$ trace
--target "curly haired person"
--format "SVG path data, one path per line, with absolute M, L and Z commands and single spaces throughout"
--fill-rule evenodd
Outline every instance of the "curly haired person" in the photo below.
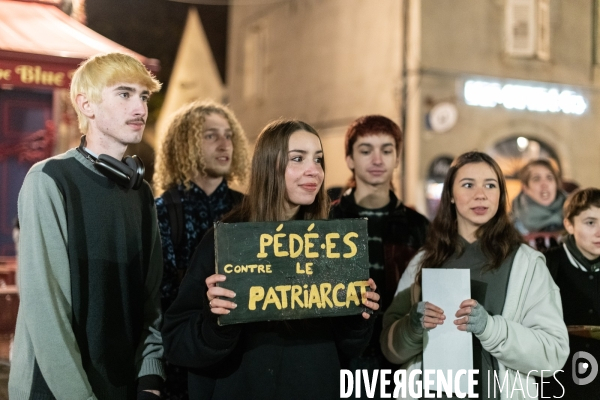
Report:
M 174 115 L 158 154 L 155 184 L 157 192 L 163 194 L 155 200 L 162 242 L 164 267 L 161 289 L 162 308 L 164 313 L 177 296 L 180 283 L 185 273 L 194 250 L 208 229 L 242 199 L 242 194 L 229 188 L 228 182 L 243 182 L 248 170 L 247 143 L 244 131 L 231 110 L 225 106 L 209 101 L 196 101 L 181 108 Z M 167 363 L 167 379 L 164 390 L 170 400 L 187 400 L 187 370 Z

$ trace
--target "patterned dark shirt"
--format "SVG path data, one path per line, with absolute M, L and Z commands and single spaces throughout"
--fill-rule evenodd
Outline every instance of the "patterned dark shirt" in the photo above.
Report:
M 189 261 L 195 249 L 207 231 L 220 219 L 236 205 L 242 197 L 241 193 L 229 189 L 227 184 L 225 179 L 209 197 L 199 186 L 192 182 L 189 191 L 182 184 L 177 187 L 181 200 L 184 220 L 181 242 L 176 250 L 174 246 L 171 233 L 169 213 L 163 196 L 155 198 L 160 235 L 162 242 L 164 267 L 161 288 L 161 299 L 163 314 L 174 301 L 179 291 L 180 278 L 188 267 Z M 163 398 L 173 400 L 188 400 L 187 385 L 187 370 L 167 363 L 166 368 L 167 379 L 163 391 Z
M 179 279 L 178 270 L 186 270 L 190 259 L 196 247 L 206 232 L 225 214 L 233 208 L 235 200 L 237 192 L 230 189 L 224 180 L 211 195 L 207 196 L 205 192 L 192 181 L 190 189 L 186 191 L 183 185 L 177 186 L 181 200 L 184 220 L 181 242 L 177 251 L 174 247 L 168 210 L 163 196 L 156 198 L 157 215 L 162 243 L 164 264 L 163 278 L 161 288 L 163 311 L 173 302 L 177 295 L 179 287 Z

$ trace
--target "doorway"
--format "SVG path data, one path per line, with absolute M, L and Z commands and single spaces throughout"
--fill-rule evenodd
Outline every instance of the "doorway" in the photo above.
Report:
M 54 131 L 52 119 L 52 111 L 53 97 L 51 91 L 16 90 L 0 90 L 0 256 L 15 256 L 15 250 L 12 237 L 13 222 L 17 215 L 17 198 L 25 176 L 33 164 L 52 155 L 54 143 Z

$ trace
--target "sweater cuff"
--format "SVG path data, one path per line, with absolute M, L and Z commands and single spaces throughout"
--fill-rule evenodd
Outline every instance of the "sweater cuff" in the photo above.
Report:
M 343 322 L 350 330 L 355 331 L 364 331 L 368 330 L 372 326 L 373 326 L 376 319 L 376 314 L 372 314 L 369 319 L 364 319 L 361 314 L 342 317 Z
M 406 316 L 400 320 L 399 324 L 401 328 L 404 333 L 406 338 L 410 343 L 415 344 L 423 344 L 423 340 L 425 331 L 425 328 L 419 332 L 415 330 L 412 326 L 410 322 L 410 317 Z
M 138 375 L 139 379 L 145 376 L 150 375 L 156 375 L 160 377 L 164 380 L 166 376 L 165 377 L 164 366 L 162 359 L 151 358 L 147 358 L 143 360 L 141 369 Z
M 138 385 L 137 390 L 138 392 L 146 390 L 154 390 L 161 391 L 163 380 L 161 376 L 157 375 L 146 375 L 138 378 Z
M 232 347 L 237 340 L 241 332 L 241 328 L 239 324 L 235 324 L 223 326 L 218 325 L 218 316 L 210 311 L 207 303 L 203 309 L 203 317 L 201 321 L 199 321 L 200 325 L 200 330 L 204 339 L 211 348 L 220 349 L 224 349 Z
M 488 313 L 486 326 L 484 330 L 481 334 L 477 335 L 474 335 L 482 342 L 484 342 L 490 339 L 494 331 L 495 327 L 495 322 L 494 318 L 490 315 Z

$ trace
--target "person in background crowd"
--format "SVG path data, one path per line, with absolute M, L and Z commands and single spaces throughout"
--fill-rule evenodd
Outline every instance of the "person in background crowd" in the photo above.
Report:
M 369 115 L 357 119 L 349 127 L 346 134 L 346 163 L 352 174 L 348 191 L 333 204 L 329 215 L 331 219 L 346 218 L 368 218 L 370 275 L 380 289 L 381 299 L 381 308 L 384 312 L 392 301 L 398 282 L 410 260 L 424 243 L 429 221 L 422 215 L 404 205 L 394 194 L 392 182 L 394 169 L 399 165 L 402 140 L 402 133 L 398 125 L 388 118 L 380 115 Z M 380 349 L 379 338 L 381 331 L 381 319 L 377 319 L 371 341 L 363 354 L 351 361 L 350 369 L 391 369 L 395 367 L 385 359 Z
M 334 201 L 338 199 L 342 194 L 344 188 L 340 186 L 333 186 L 335 187 L 331 187 L 326 191 L 330 201 Z
M 19 244 L 20 228 L 18 216 L 13 219 L 12 237 L 14 245 L 15 253 L 15 258 L 18 258 L 18 250 Z M 12 359 L 13 353 L 13 349 L 14 337 L 11 337 L 9 345 L 9 363 Z M 18 280 L 18 272 L 19 271 L 15 270 L 15 281 Z M 15 261 L 14 265 L 18 268 L 16 261 Z
M 566 194 L 562 189 L 560 176 L 558 170 L 549 159 L 537 159 L 529 162 L 520 170 L 519 175 L 522 185 L 522 190 L 512 202 L 512 216 L 514 225 L 532 246 L 542 251 L 557 245 L 556 238 L 563 227 L 562 207 L 566 198 Z M 539 235 L 540 232 L 547 233 Z
M 588 188 L 571 193 L 564 206 L 564 224 L 568 234 L 562 245 L 546 252 L 546 262 L 555 282 L 560 289 L 565 323 L 569 326 L 586 325 L 600 327 L 600 189 Z M 572 378 L 571 363 L 568 364 L 564 371 L 556 375 L 562 386 L 557 385 L 554 379 L 549 379 L 550 385 L 546 384 L 544 396 L 568 399 L 600 399 L 600 380 L 596 379 L 585 385 L 575 384 Z M 569 335 L 570 355 L 569 360 L 572 360 L 576 353 L 583 351 L 591 354 L 596 360 L 600 360 L 600 342 L 597 338 L 585 337 L 591 333 L 581 329 L 573 329 Z
M 18 249 L 20 233 L 20 226 L 18 217 L 15 217 L 13 221 L 12 236 L 13 241 L 15 248 L 15 253 L 18 257 Z
M 549 273 L 542 254 L 525 245 L 509 219 L 506 209 L 507 195 L 504 177 L 497 163 L 488 155 L 478 152 L 469 152 L 458 157 L 451 166 L 445 180 L 438 212 L 429 229 L 425 245 L 410 263 L 398 286 L 398 294 L 384 316 L 381 340 L 382 351 L 391 362 L 402 364 L 408 369 L 421 369 L 424 330 L 434 328 L 443 323 L 453 323 L 459 330 L 473 333 L 473 368 L 479 371 L 476 392 L 482 398 L 520 399 L 537 392 L 534 376 L 539 376 L 542 370 L 546 370 L 546 376 L 563 367 L 568 356 L 568 335 L 562 316 L 560 292 Z M 421 298 L 421 273 L 424 268 L 453 268 L 470 269 L 472 299 L 466 299 L 454 309 L 443 310 Z M 502 389 L 492 377 L 497 373 Z M 511 390 L 515 384 L 522 389 L 516 392 Z
M 128 145 L 141 142 L 148 111 L 147 102 L 150 94 L 160 89 L 160 84 L 138 60 L 123 54 L 112 53 L 93 57 L 82 63 L 73 76 L 70 91 L 72 103 L 78 115 L 79 127 L 84 135 L 78 148 L 36 164 L 28 172 L 19 195 L 18 208 L 21 229 L 19 255 L 19 287 L 20 301 L 9 381 L 10 399 L 110 400 L 159 399 L 163 377 L 160 298 L 159 291 L 162 272 L 162 255 L 153 196 L 149 186 L 143 179 L 143 165 L 137 157 L 122 158 Z
M 189 398 L 218 400 L 243 399 L 277 400 L 282 399 L 339 399 L 340 357 L 348 358 L 360 354 L 370 338 L 374 318 L 367 313 L 345 317 L 248 323 L 223 326 L 218 325 L 217 316 L 235 312 L 235 293 L 227 289 L 226 275 L 215 274 L 215 243 L 213 231 L 209 231 L 204 237 L 192 258 L 178 296 L 166 314 L 163 330 L 167 359 L 172 363 L 190 368 L 189 379 Z M 315 129 L 302 121 L 290 120 L 278 120 L 267 125 L 258 137 L 255 148 L 248 191 L 241 204 L 225 218 L 225 222 L 247 222 L 326 219 L 329 202 L 323 186 L 325 167 L 321 141 Z M 363 305 L 377 311 L 379 298 L 374 281 L 369 279 L 370 292 L 365 293 Z
M 562 182 L 562 189 L 568 194 L 569 194 L 580 188 L 579 184 L 573 181 L 567 181 L 563 179 Z
M 164 269 L 161 287 L 162 311 L 166 311 L 176 297 L 192 253 L 206 232 L 212 225 L 241 201 L 243 194 L 228 188 L 228 182 L 236 181 L 243 183 L 248 169 L 247 144 L 245 133 L 231 110 L 221 104 L 197 101 L 185 106 L 176 112 L 158 153 L 155 181 L 157 191 L 163 194 L 156 199 L 156 204 L 163 251 Z M 187 400 L 187 370 L 167 363 L 167 378 L 164 389 L 166 398 L 173 400 Z

